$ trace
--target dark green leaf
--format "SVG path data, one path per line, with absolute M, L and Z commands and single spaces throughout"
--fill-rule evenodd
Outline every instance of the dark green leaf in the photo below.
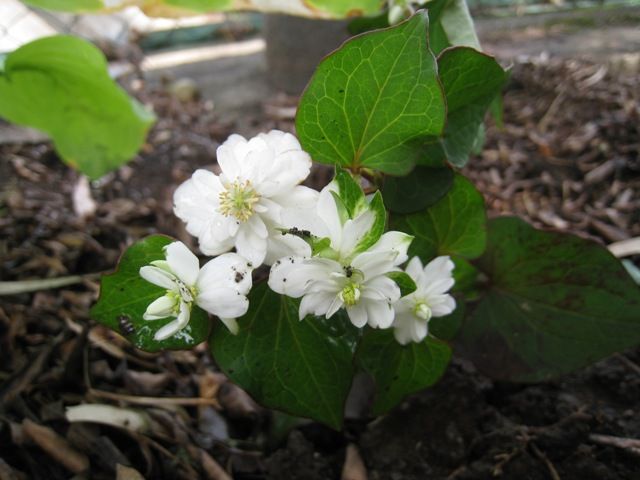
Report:
M 358 35 L 373 30 L 389 27 L 388 18 L 388 14 L 386 11 L 376 16 L 370 17 L 357 17 L 350 21 L 348 25 L 348 30 L 351 35 Z
M 462 293 L 468 299 L 476 298 L 479 294 L 481 286 L 481 282 L 484 276 L 479 270 L 465 259 L 455 255 L 454 254 L 451 258 L 455 265 L 453 272 L 455 283 L 452 291 Z
M 458 167 L 465 166 L 470 154 L 478 145 L 484 134 L 482 126 L 486 111 L 499 93 L 507 79 L 507 74 L 494 58 L 468 47 L 455 47 L 444 51 L 438 58 L 440 76 L 446 96 L 448 108 L 447 124 L 442 140 L 430 145 L 424 158 L 425 163 L 432 165 L 446 158 L 449 162 Z
M 456 298 L 456 309 L 451 314 L 441 317 L 434 317 L 429 320 L 428 328 L 429 334 L 441 340 L 450 341 L 454 339 L 458 333 L 463 323 L 466 307 L 460 295 L 454 295 Z
M 142 317 L 149 304 L 159 297 L 165 294 L 165 290 L 144 280 L 139 274 L 139 269 L 155 260 L 165 260 L 163 248 L 174 240 L 162 235 L 152 235 L 138 242 L 127 249 L 120 260 L 117 270 L 113 274 L 102 276 L 100 298 L 90 313 L 92 318 L 124 336 L 140 349 L 153 352 L 165 349 L 184 349 L 191 348 L 206 340 L 210 329 L 208 314 L 197 306 L 193 307 L 189 324 L 177 334 L 163 341 L 156 341 L 153 337 L 160 328 L 175 319 L 169 318 L 160 320 L 146 321 Z
M 489 222 L 489 237 L 487 251 L 478 261 L 479 268 L 489 277 L 490 287 L 484 298 L 467 320 L 461 334 L 462 345 L 480 369 L 492 377 L 513 381 L 538 381 L 569 372 L 640 343 L 640 288 L 631 280 L 619 261 L 604 247 L 572 235 L 537 230 L 518 218 L 499 218 Z
M 358 332 L 341 312 L 330 319 L 307 317 L 302 322 L 298 320 L 298 301 L 275 293 L 264 283 L 255 287 L 250 295 L 250 308 L 248 313 L 238 320 L 240 331 L 234 337 L 223 325 L 215 324 L 210 341 L 211 351 L 218 364 L 231 380 L 249 392 L 261 405 L 323 422 L 338 430 L 342 425 L 344 404 L 349 391 L 354 371 L 352 357 Z
M 438 79 L 435 59 L 427 46 L 427 14 L 420 13 L 395 27 L 363 34 L 348 41 L 338 50 L 324 59 L 317 69 L 300 102 L 296 119 L 296 127 L 302 146 L 317 161 L 341 166 L 356 170 L 365 167 L 399 175 L 409 172 L 421 151 L 422 145 L 427 137 L 441 134 L 444 126 L 445 116 L 444 96 Z
M 386 206 L 391 212 L 400 213 L 412 213 L 422 210 L 440 200 L 449 190 L 453 184 L 454 174 L 449 167 L 435 168 L 418 166 L 409 175 L 402 177 L 386 177 L 382 191 Z
M 408 233 L 416 236 L 409 250 L 410 255 L 418 255 L 425 263 L 440 255 L 459 255 L 466 258 L 475 258 L 483 253 L 486 243 L 486 215 L 482 196 L 466 178 L 456 173 L 453 186 L 443 198 L 425 210 L 407 215 L 392 215 L 390 222 L 390 228 Z
M 450 360 L 451 350 L 447 344 L 431 337 L 427 337 L 423 342 L 417 344 L 413 343 L 403 346 L 396 341 L 391 330 L 367 329 L 357 350 L 357 360 L 362 369 L 372 376 L 376 384 L 376 394 L 373 406 L 373 414 L 378 415 L 387 411 L 399 403 L 404 397 L 434 384 L 443 374 Z
M 67 162 L 92 178 L 97 178 L 131 159 L 142 145 L 148 129 L 154 121 L 153 115 L 146 111 L 138 102 L 131 98 L 110 78 L 105 58 L 95 46 L 79 38 L 68 36 L 55 36 L 37 40 L 21 47 L 7 56 L 0 74 L 0 115 L 12 122 L 37 128 L 50 135 L 59 154 Z
M 407 273 L 400 271 L 393 272 L 387 273 L 387 277 L 391 278 L 398 286 L 401 292 L 401 296 L 403 297 L 412 293 L 416 290 L 417 287 L 414 281 Z

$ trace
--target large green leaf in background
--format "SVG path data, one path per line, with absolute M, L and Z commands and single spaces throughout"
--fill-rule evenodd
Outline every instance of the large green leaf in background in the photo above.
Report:
M 423 143 L 427 137 L 440 135 L 444 127 L 446 109 L 442 90 L 437 75 L 437 65 L 434 57 L 427 47 L 427 16 L 423 11 L 395 27 L 363 34 L 348 41 L 338 50 L 324 59 L 317 69 L 301 99 L 296 120 L 296 127 L 302 147 L 317 161 L 357 169 L 364 167 L 400 175 L 408 173 L 420 154 Z
M 426 263 L 438 255 L 458 255 L 468 258 L 475 258 L 483 253 L 486 243 L 486 215 L 482 196 L 475 188 L 471 182 L 461 175 L 456 174 L 453 186 L 442 199 L 422 211 L 406 215 L 391 215 L 390 220 L 390 229 L 402 231 L 416 236 L 409 249 L 410 256 L 417 255 Z
M 102 9 L 104 7 L 102 0 L 21 0 L 26 4 L 41 8 L 59 11 L 78 12 L 87 11 L 94 11 Z
M 230 379 L 249 392 L 261 405 L 323 422 L 338 430 L 342 426 L 344 405 L 350 388 L 354 371 L 352 359 L 358 332 L 351 324 L 342 311 L 330 319 L 309 316 L 302 321 L 298 319 L 298 300 L 276 294 L 264 283 L 254 287 L 249 297 L 250 308 L 247 314 L 238 320 L 240 332 L 233 336 L 223 325 L 215 324 L 210 341 L 211 351 L 217 363 Z
M 175 15 L 186 14 L 190 12 L 207 12 L 233 10 L 252 10 L 268 12 L 278 12 L 322 18 L 340 18 L 377 13 L 384 3 L 384 0 L 306 0 L 302 2 L 298 0 L 287 2 L 280 0 L 124 0 L 119 6 L 106 6 L 107 0 L 22 0 L 28 4 L 47 9 L 72 12 L 77 12 L 97 10 L 117 9 L 132 5 L 140 6 L 144 11 Z
M 306 0 L 304 3 L 315 9 L 330 13 L 334 17 L 338 18 L 364 15 L 377 13 L 386 2 L 383 0 Z
M 92 318 L 123 335 L 137 347 L 147 351 L 157 351 L 165 349 L 186 349 L 191 348 L 206 340 L 210 329 L 209 315 L 197 306 L 193 307 L 189 324 L 177 334 L 163 341 L 156 341 L 153 337 L 160 328 L 175 319 L 171 318 L 150 321 L 146 321 L 142 317 L 150 303 L 166 293 L 164 289 L 148 282 L 139 275 L 139 269 L 155 260 L 165 260 L 163 248 L 175 240 L 162 235 L 152 235 L 138 242 L 127 249 L 120 260 L 117 270 L 113 274 L 102 276 L 100 298 L 90 313 Z M 133 332 L 128 330 L 123 321 L 131 324 Z
M 445 50 L 438 58 L 439 72 L 447 100 L 448 111 L 447 124 L 442 138 L 428 148 L 426 156 L 420 157 L 430 164 L 441 164 L 447 160 L 458 168 L 464 166 L 478 141 L 478 137 L 483 135 L 482 128 L 485 114 L 493 100 L 497 97 L 507 80 L 508 75 L 494 58 L 469 47 L 455 47 Z
M 490 220 L 487 250 L 476 264 L 489 278 L 489 287 L 484 298 L 467 319 L 459 337 L 464 350 L 481 370 L 494 378 L 515 381 L 535 382 L 572 371 L 614 353 L 636 345 L 640 342 L 640 289 L 631 279 L 621 264 L 606 248 L 573 235 L 536 230 L 521 219 L 507 217 Z
M 40 39 L 23 46 L 7 56 L 0 71 L 0 115 L 11 122 L 40 129 L 51 136 L 57 151 L 64 161 L 94 179 L 123 164 L 134 156 L 143 144 L 148 130 L 154 120 L 154 116 L 132 98 L 109 77 L 106 60 L 101 52 L 93 45 L 76 37 L 62 35 Z
M 384 413 L 396 405 L 406 396 L 433 385 L 442 375 L 449 363 L 451 355 L 451 349 L 447 344 L 430 336 L 420 343 L 412 343 L 405 346 L 401 345 L 395 340 L 392 330 L 376 330 L 367 328 L 357 351 L 356 359 L 361 368 L 371 375 L 376 385 L 376 393 L 373 406 L 373 414 L 378 415 Z

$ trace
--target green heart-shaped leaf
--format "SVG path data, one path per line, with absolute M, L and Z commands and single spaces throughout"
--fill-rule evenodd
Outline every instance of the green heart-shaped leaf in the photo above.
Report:
M 373 406 L 373 414 L 378 415 L 387 411 L 396 405 L 406 396 L 432 385 L 441 377 L 449 363 L 451 355 L 451 349 L 447 344 L 432 337 L 427 337 L 422 343 L 413 343 L 403 346 L 396 341 L 391 330 L 383 330 L 367 329 L 357 350 L 357 361 L 361 368 L 373 377 L 376 385 L 376 394 Z
M 422 159 L 430 165 L 438 165 L 446 160 L 458 167 L 464 166 L 468 160 L 469 156 L 484 138 L 483 121 L 486 112 L 507 81 L 508 75 L 494 58 L 469 47 L 455 47 L 443 51 L 438 58 L 439 73 L 446 96 L 448 109 L 447 124 L 442 139 L 429 146 Z
M 352 359 L 358 332 L 351 324 L 345 314 L 340 312 L 329 320 L 310 316 L 299 322 L 298 315 L 298 300 L 276 294 L 264 283 L 255 287 L 249 296 L 250 306 L 248 313 L 237 321 L 240 328 L 238 335 L 233 335 L 221 324 L 215 324 L 210 340 L 211 351 L 220 368 L 236 383 L 252 395 L 261 405 L 283 411 L 293 415 L 307 417 L 320 421 L 336 429 L 342 426 L 344 404 L 351 385 L 354 369 Z
M 512 381 L 537 382 L 572 371 L 609 355 L 640 343 L 640 289 L 629 276 L 620 262 L 604 247 L 572 235 L 537 230 L 520 219 L 507 217 L 490 220 L 487 250 L 476 264 L 489 278 L 489 290 L 462 327 L 460 338 L 465 351 L 482 371 L 495 378 Z
M 422 146 L 428 137 L 441 134 L 444 127 L 446 109 L 442 89 L 438 79 L 436 61 L 427 44 L 427 15 L 419 12 L 407 21 L 388 29 L 371 32 L 352 38 L 321 62 L 301 99 L 296 120 L 296 127 L 302 146 L 316 161 L 338 165 L 355 170 L 365 167 L 399 175 L 408 173 L 421 153 Z

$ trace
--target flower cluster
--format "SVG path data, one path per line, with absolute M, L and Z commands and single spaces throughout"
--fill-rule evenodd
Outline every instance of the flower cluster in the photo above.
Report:
M 300 185 L 310 173 L 311 159 L 293 135 L 274 130 L 248 140 L 234 134 L 216 151 L 221 174 L 199 169 L 174 193 L 174 213 L 185 222 L 187 231 L 198 239 L 200 249 L 205 255 L 216 256 L 200 269 L 198 259 L 179 241 L 165 247 L 166 258 L 140 268 L 140 275 L 146 280 L 165 289 L 167 293 L 150 304 L 144 315 L 145 320 L 176 318 L 156 332 L 156 340 L 168 339 L 187 325 L 194 304 L 220 318 L 232 333 L 238 333 L 235 319 L 247 313 L 252 270 L 262 265 L 271 266 L 268 286 L 277 293 L 301 299 L 299 309 L 300 320 L 309 315 L 331 317 L 343 308 L 355 327 L 393 328 L 397 340 L 402 344 L 421 341 L 426 337 L 429 318 L 450 314 L 455 307 L 454 298 L 447 293 L 453 284 L 451 259 L 440 256 L 424 267 L 416 256 L 409 263 L 405 271 L 418 288 L 404 297 L 393 276 L 408 259 L 407 252 L 413 237 L 398 231 L 384 232 L 386 214 L 380 192 L 367 199 L 358 183 L 347 172 L 337 171 L 335 179 L 320 192 Z

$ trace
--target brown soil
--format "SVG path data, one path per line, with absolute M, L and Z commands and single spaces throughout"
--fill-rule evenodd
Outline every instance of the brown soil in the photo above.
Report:
M 348 444 L 356 444 L 370 479 L 634 479 L 640 469 L 640 398 L 640 349 L 626 352 L 559 380 L 532 385 L 496 383 L 478 373 L 465 359 L 456 359 L 436 387 L 414 396 L 380 420 L 353 419 L 341 434 L 309 421 L 289 431 L 283 427 L 290 419 L 264 411 L 217 372 L 206 349 L 149 355 L 135 350 L 119 336 L 89 321 L 88 309 L 97 296 L 98 282 L 88 278 L 81 285 L 1 298 L 0 319 L 0 478 L 66 479 L 90 465 L 85 478 L 114 478 L 117 464 L 131 466 L 148 478 L 223 478 L 222 467 L 239 479 L 340 479 Z M 486 148 L 464 171 L 484 193 L 492 214 L 516 212 L 538 225 L 580 232 L 606 242 L 640 235 L 639 79 L 613 76 L 594 65 L 572 61 L 516 64 L 505 98 L 505 128 L 489 127 Z M 0 151 L 0 278 L 6 281 L 112 270 L 125 245 L 153 232 L 168 233 L 194 245 L 171 213 L 171 191 L 198 166 L 215 167 L 212 151 L 236 126 L 223 124 L 203 102 L 182 103 L 159 91 L 139 94 L 153 101 L 160 118 L 143 153 L 131 164 L 91 185 L 96 207 L 94 214 L 84 219 L 75 214 L 72 194 L 80 176 L 62 165 L 48 145 L 4 145 Z M 105 426 L 66 423 L 63 409 L 86 401 L 134 407 L 147 414 L 154 429 L 140 434 Z M 287 101 L 272 101 L 264 114 L 244 124 L 252 131 L 292 127 Z M 204 398 L 207 405 L 159 405 L 158 397 Z M 318 186 L 327 181 L 327 169 L 319 168 L 310 182 Z M 351 455 L 346 467 L 359 470 Z M 32 423 L 46 427 L 45 434 Z M 141 405 L 140 397 L 152 397 Z

